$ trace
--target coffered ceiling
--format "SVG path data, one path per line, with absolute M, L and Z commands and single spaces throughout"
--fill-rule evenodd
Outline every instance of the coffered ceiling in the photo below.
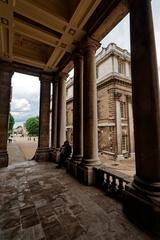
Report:
M 123 1 L 117 0 L 0 0 L 0 59 L 3 60 L 23 64 L 41 69 L 48 72 L 57 71 L 60 67 L 71 54 L 75 48 L 77 43 L 81 41 L 86 35 L 88 35 L 99 41 L 108 32 L 127 14 L 127 7 Z

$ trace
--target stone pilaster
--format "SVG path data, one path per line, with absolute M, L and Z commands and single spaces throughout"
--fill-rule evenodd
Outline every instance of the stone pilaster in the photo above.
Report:
M 8 118 L 10 109 L 11 93 L 11 78 L 13 74 L 12 67 L 11 69 L 11 64 L 3 62 L 0 62 L 0 168 L 8 166 L 8 157 L 7 148 L 8 130 Z
M 96 63 L 95 54 L 96 48 L 100 45 L 96 41 L 91 39 L 87 39 L 83 47 L 84 47 L 84 64 L 83 87 L 83 133 L 84 131 L 83 138 L 83 159 L 78 171 L 79 178 L 82 179 L 84 183 L 89 185 L 93 183 L 93 167 L 99 165 L 100 163 L 99 159 L 98 158 L 98 138 L 97 133 L 98 135 L 97 120 L 97 98 L 96 75 Z
M 115 99 L 116 115 L 116 128 L 117 144 L 117 153 L 116 160 L 124 160 L 124 158 L 122 154 L 122 134 L 121 119 L 120 101 L 121 93 L 116 92 L 114 95 Z
M 48 161 L 50 157 L 49 140 L 49 129 L 50 111 L 50 88 L 52 77 L 52 76 L 45 74 L 41 74 L 40 79 L 40 105 L 39 124 L 39 132 L 38 147 L 36 151 L 35 158 L 36 161 Z
M 68 164 L 70 165 L 69 167 L 71 171 L 71 173 L 75 176 L 77 176 L 77 164 L 81 162 L 83 155 L 83 57 L 81 53 L 77 52 L 74 57 L 74 81 L 73 100 L 73 154 L 72 161 Z
M 151 0 L 134 0 L 129 2 L 130 13 L 131 43 L 131 60 L 132 78 L 133 94 L 132 92 L 133 102 L 134 130 L 135 138 L 136 169 L 136 174 L 133 183 L 130 185 L 126 186 L 124 205 L 124 211 L 134 222 L 146 228 L 147 230 L 152 232 L 160 238 L 160 174 L 160 107 L 159 86 L 154 35 L 152 14 L 151 7 Z
M 128 124 L 129 140 L 129 150 L 130 156 L 134 161 L 135 157 L 135 151 L 134 136 L 134 131 L 133 116 L 132 104 L 132 100 L 131 96 L 127 96 L 128 110 Z

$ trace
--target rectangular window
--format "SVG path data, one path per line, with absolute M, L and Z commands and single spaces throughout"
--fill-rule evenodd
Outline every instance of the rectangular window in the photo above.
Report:
M 122 138 L 122 153 L 127 151 L 127 136 L 123 135 Z
M 96 67 L 96 79 L 98 79 L 99 75 L 98 71 L 98 67 Z
M 124 102 L 120 102 L 120 106 L 121 118 L 126 118 L 126 103 Z
M 100 100 L 98 100 L 97 103 L 97 117 L 99 121 L 100 119 Z
M 118 62 L 118 73 L 124 74 L 125 72 L 125 64 L 122 62 Z

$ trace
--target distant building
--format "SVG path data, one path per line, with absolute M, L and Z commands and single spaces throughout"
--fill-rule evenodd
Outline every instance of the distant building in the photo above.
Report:
M 17 135 L 24 135 L 25 131 L 25 129 L 21 126 L 17 126 L 19 127 L 14 128 L 13 133 Z
M 133 125 L 132 102 L 132 89 L 131 74 L 130 59 L 130 55 L 127 50 L 121 49 L 116 44 L 112 43 L 106 48 L 102 48 L 102 50 L 96 57 L 97 92 L 98 124 L 98 139 L 99 151 L 107 154 L 113 159 L 123 159 L 127 157 L 131 157 L 134 158 L 134 140 Z M 73 77 L 66 82 L 66 138 L 72 143 L 73 139 L 72 135 L 73 113 Z

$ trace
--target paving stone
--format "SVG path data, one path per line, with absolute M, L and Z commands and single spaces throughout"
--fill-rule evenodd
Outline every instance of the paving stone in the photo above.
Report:
M 23 240 L 22 235 L 21 228 L 19 227 L 14 227 L 16 228 L 11 228 L 4 231 L 0 231 L 0 240 Z
M 16 209 L 12 210 L 8 208 L 9 209 L 2 209 L 0 213 L 0 229 L 2 230 L 6 230 L 10 228 L 19 227 L 20 225 L 20 214 L 19 209 Z
M 154 239 L 128 221 L 122 210 L 122 205 L 118 202 L 108 197 L 98 189 L 94 187 L 88 187 L 81 184 L 76 180 L 67 174 L 64 169 L 56 170 L 54 163 L 37 163 L 33 161 L 15 164 L 5 169 L 0 169 L 0 180 L 3 184 L 0 187 L 0 240 L 59 240 L 134 240 L 152 240 Z
M 38 224 L 31 227 L 27 228 L 26 228 L 22 230 L 22 239 L 25 240 L 44 240 L 46 239 L 45 236 L 43 229 L 41 225 L 42 224 Z
M 61 238 L 66 236 L 66 235 L 65 231 L 61 225 L 56 218 L 55 220 L 51 222 L 46 225 L 47 224 L 43 225 L 42 223 L 42 227 L 43 226 L 46 237 L 46 239 L 59 239 L 61 236 Z
M 20 208 L 21 218 L 22 226 L 23 228 L 27 228 L 38 224 L 40 223 L 39 219 L 39 215 L 38 217 L 37 212 L 35 206 L 30 206 L 32 207 L 28 207 L 21 209 Z

